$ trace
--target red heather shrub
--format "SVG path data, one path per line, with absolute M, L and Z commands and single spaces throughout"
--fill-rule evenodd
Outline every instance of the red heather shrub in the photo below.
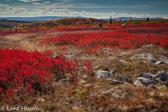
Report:
M 139 34 L 134 33 L 122 32 L 117 32 L 111 31 L 109 32 L 101 32 L 83 33 L 75 33 L 67 34 L 59 36 L 53 38 L 49 38 L 43 41 L 40 42 L 43 43 L 48 44 L 63 45 L 72 45 L 85 49 L 86 52 L 90 51 L 95 52 L 97 48 L 110 47 L 114 49 L 120 49 L 118 48 L 127 49 L 134 49 L 146 44 L 156 44 L 162 46 L 168 46 L 167 41 L 167 32 L 159 33 L 158 34 L 152 33 L 137 33 Z
M 0 49 L 0 94 L 4 93 L 5 94 L 7 98 L 12 97 L 16 95 L 16 91 L 20 93 L 30 93 L 34 91 L 38 91 L 42 92 L 43 87 L 42 84 L 45 83 L 50 84 L 52 81 L 52 79 L 59 79 L 60 75 L 64 75 L 65 72 L 70 72 L 70 73 L 76 70 L 76 66 L 70 62 L 65 60 L 66 59 L 62 56 L 61 55 L 59 59 L 50 58 L 52 57 L 52 53 L 53 52 L 49 51 L 43 53 L 37 52 L 29 52 L 22 50 L 16 50 Z
M 91 61 L 86 61 L 85 64 L 87 74 L 91 76 L 93 75 L 93 65 Z
M 80 48 L 84 49 L 85 52 L 91 52 L 98 53 L 97 49 L 99 48 L 103 48 L 108 47 L 115 49 L 121 49 L 119 48 L 126 49 L 133 49 L 143 46 L 141 45 L 151 44 L 155 44 L 161 46 L 167 47 L 168 45 L 167 37 L 168 33 L 168 24 L 141 24 L 139 25 L 126 25 L 122 27 L 120 26 L 122 25 L 113 25 L 102 29 L 106 29 L 115 27 L 116 30 L 104 32 L 100 32 L 80 33 L 73 33 L 65 34 L 51 38 L 49 38 L 43 41 L 41 41 L 41 43 L 50 44 L 54 44 L 60 46 L 60 45 L 65 47 L 65 45 L 73 45 Z

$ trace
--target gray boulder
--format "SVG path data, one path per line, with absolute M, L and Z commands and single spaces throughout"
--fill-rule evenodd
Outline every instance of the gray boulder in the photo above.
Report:
M 164 60 L 163 59 L 164 63 L 168 64 L 168 60 Z
M 155 78 L 157 75 L 146 73 L 142 73 L 144 74 L 139 74 L 138 77 L 143 77 L 149 79 Z
M 154 59 L 153 56 L 149 56 L 148 59 L 150 62 L 155 63 L 156 61 L 155 57 Z
M 128 82 L 132 84 L 134 82 L 130 79 L 122 76 L 118 76 L 118 78 L 120 81 L 124 81 Z
M 162 61 L 156 61 L 155 64 L 158 65 L 164 64 L 164 62 Z
M 127 86 L 132 86 L 130 83 L 126 82 L 123 84 Z
M 73 58 L 75 56 L 73 55 L 64 55 L 67 60 L 69 60 Z
M 83 54 L 82 52 L 75 53 L 77 54 L 75 55 L 79 56 Z
M 159 87 L 157 85 L 151 84 L 147 86 L 150 87 L 154 89 L 159 89 Z
M 102 93 L 106 95 L 109 94 L 113 93 L 115 91 L 112 87 L 112 89 L 108 90 Z
M 96 78 L 104 78 L 110 76 L 112 76 L 110 72 L 109 71 L 99 70 L 95 75 Z
M 136 79 L 140 81 L 144 84 L 147 85 L 154 84 L 154 83 L 153 79 L 148 79 L 143 77 L 139 77 Z
M 56 59 L 60 58 L 59 57 L 59 55 L 58 54 L 54 54 L 52 57 Z
M 83 86 L 86 88 L 88 88 L 92 86 L 92 84 L 87 84 Z
M 160 78 L 161 81 L 168 81 L 168 72 L 163 70 L 164 71 L 160 71 L 155 75 L 157 75 L 156 78 Z
M 136 80 L 134 83 L 135 86 L 141 86 L 142 87 L 144 85 L 140 82 L 142 81 Z
M 95 69 L 93 70 L 101 68 L 98 66 L 96 66 L 92 68 Z
M 89 78 L 85 75 L 83 75 L 83 79 L 86 79 Z
M 124 84 L 122 83 L 124 82 L 116 80 L 112 80 L 111 84 L 114 85 Z

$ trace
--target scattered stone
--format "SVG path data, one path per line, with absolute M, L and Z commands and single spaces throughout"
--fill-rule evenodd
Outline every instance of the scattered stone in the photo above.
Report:
M 75 81 L 71 78 L 67 78 L 66 81 L 71 82 Z
M 137 56 L 134 56 L 130 58 L 132 60 L 137 58 Z
M 54 54 L 51 58 L 53 58 L 58 59 L 59 57 L 59 55 L 58 54 Z
M 82 79 L 79 83 L 79 84 L 83 84 L 87 82 L 83 80 Z
M 80 109 L 79 107 L 75 106 L 74 107 L 73 105 L 72 110 L 77 111 L 81 110 Z
M 161 85 L 158 87 L 162 88 L 166 88 L 166 85 Z
M 149 79 L 155 78 L 157 75 L 155 75 L 147 73 L 142 73 L 144 74 L 139 74 L 138 77 L 143 77 Z
M 125 64 L 128 63 L 124 60 L 118 60 L 122 63 Z
M 148 79 L 143 77 L 138 77 L 137 79 L 143 83 L 143 84 L 147 85 L 154 84 L 154 81 L 152 79 Z
M 105 95 L 113 93 L 115 91 L 112 87 L 112 89 L 108 90 L 102 93 L 105 94 L 107 94 Z
M 165 97 L 166 96 L 167 98 L 168 94 L 166 93 L 161 92 L 159 95 L 161 97 Z
M 151 103 L 155 103 L 155 102 L 152 98 L 148 98 L 147 101 L 148 102 L 151 104 Z
M 168 60 L 164 60 L 163 59 L 164 63 L 168 64 Z
M 142 81 L 136 80 L 134 83 L 135 86 L 142 86 L 144 85 L 140 82 Z
M 156 78 L 160 78 L 162 82 L 163 81 L 167 81 L 168 79 L 168 72 L 163 70 L 164 71 L 159 71 L 157 74 Z
M 75 55 L 64 55 L 67 60 L 72 59 L 74 56 Z
M 100 69 L 100 67 L 98 66 L 93 67 L 94 71 L 96 69 Z
M 146 54 L 139 54 L 138 57 L 140 57 L 142 59 L 146 60 L 145 55 Z
M 121 96 L 117 93 L 113 93 L 112 96 L 118 98 Z
M 66 82 L 67 80 L 66 79 L 62 79 L 61 82 Z
M 124 81 L 128 82 L 132 84 L 134 82 L 130 79 L 122 76 L 118 76 L 118 78 L 120 81 Z
M 114 80 L 110 83 L 113 85 L 123 84 L 123 82 L 122 81 Z
M 149 95 L 153 97 L 155 94 L 155 92 L 149 92 Z
M 113 92 L 117 93 L 121 93 L 123 91 L 121 90 L 116 90 Z
M 155 64 L 158 65 L 164 64 L 164 62 L 162 61 L 156 61 Z
M 37 103 L 38 102 L 42 103 L 45 102 L 45 99 L 41 98 L 37 99 Z
M 78 56 L 84 54 L 81 52 L 79 52 L 75 54 Z
M 83 75 L 83 79 L 87 79 L 87 76 L 85 75 Z
M 163 80 L 160 84 L 164 85 L 168 85 L 168 80 L 164 81 Z
M 99 70 L 95 75 L 96 78 L 104 78 L 110 76 L 111 76 L 111 75 L 109 71 Z
M 159 87 L 157 85 L 151 84 L 147 86 L 150 87 L 154 89 L 159 89 Z
M 143 45 L 142 48 L 152 48 L 154 46 L 151 44 L 149 45 Z
M 131 86 L 131 84 L 127 82 L 125 82 L 124 85 Z
M 109 78 L 107 78 L 107 81 L 111 81 L 110 82 L 114 80 L 115 79 Z
M 156 61 L 156 59 L 151 56 L 149 56 L 148 59 L 150 62 L 155 63 Z
M 92 86 L 92 84 L 87 84 L 83 86 L 86 88 L 88 88 Z
M 161 83 L 162 82 L 160 78 L 156 78 L 155 80 L 157 83 Z

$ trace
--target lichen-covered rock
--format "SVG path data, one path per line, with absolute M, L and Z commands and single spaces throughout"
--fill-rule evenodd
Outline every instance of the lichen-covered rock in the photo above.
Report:
M 114 92 L 115 91 L 112 87 L 112 89 L 108 90 L 102 93 L 105 94 L 106 94 L 106 95 Z
M 156 59 L 151 56 L 149 56 L 148 59 L 150 62 L 155 63 L 156 61 Z
M 168 80 L 168 72 L 163 70 L 164 71 L 160 71 L 155 75 L 157 75 L 156 78 L 160 78 L 163 82 L 164 81 Z
M 150 87 L 154 89 L 159 89 L 159 87 L 157 85 L 151 84 L 147 86 Z
M 122 76 L 118 76 L 118 78 L 120 81 L 124 81 L 128 82 L 132 84 L 134 82 L 130 79 Z
M 123 84 L 123 82 L 121 81 L 116 80 L 112 80 L 111 84 L 114 85 Z
M 93 70 L 101 68 L 98 66 L 96 66 L 92 68 L 95 69 Z
M 149 79 L 142 77 L 138 77 L 137 80 L 141 81 L 143 85 L 144 84 L 147 85 L 154 84 L 154 83 L 153 79 Z
M 164 62 L 162 61 L 156 61 L 155 64 L 158 65 L 164 64 Z
M 136 80 L 134 83 L 135 86 L 141 86 L 142 87 L 144 85 L 140 82 L 142 81 Z
M 104 78 L 110 76 L 112 76 L 112 73 L 108 72 L 110 71 L 99 70 L 95 75 L 96 78 Z
M 157 75 L 146 73 L 142 73 L 144 74 L 139 74 L 138 77 L 143 77 L 149 79 L 155 78 Z

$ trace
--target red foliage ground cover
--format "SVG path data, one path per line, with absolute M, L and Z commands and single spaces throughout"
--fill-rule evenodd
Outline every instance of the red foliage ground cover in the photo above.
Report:
M 64 73 L 68 72 L 71 73 L 76 71 L 76 63 L 73 63 L 69 61 L 66 61 L 64 57 L 60 55 L 60 58 L 56 59 L 55 58 L 51 58 L 52 54 L 51 52 L 47 51 L 43 53 L 37 52 L 29 52 L 22 50 L 16 50 L 0 49 L 0 99 L 3 98 L 8 98 L 12 99 L 16 95 L 16 91 L 20 94 L 26 94 L 33 93 L 36 91 L 42 91 L 43 84 L 48 84 L 52 83 L 53 79 L 57 76 L 59 72 Z
M 80 48 L 84 48 L 86 50 L 90 49 L 91 50 L 99 48 L 109 47 L 115 49 L 121 49 L 119 48 L 126 49 L 134 49 L 146 44 L 156 44 L 160 46 L 168 46 L 168 30 L 162 30 L 165 29 L 161 27 L 161 30 L 157 28 L 153 29 L 147 29 L 143 30 L 135 29 L 129 29 L 121 28 L 121 30 L 104 32 L 100 32 L 82 33 L 74 33 L 66 34 L 47 39 L 43 41 L 41 41 L 41 43 L 46 44 L 54 44 L 59 46 L 62 45 L 74 45 Z M 144 31 L 146 32 L 143 32 Z M 152 32 L 154 33 L 151 33 Z
M 124 31 L 124 29 L 131 32 L 135 32 L 140 31 L 144 32 L 148 31 L 155 32 L 160 32 L 167 31 L 168 29 L 168 23 L 156 23 L 158 24 L 154 23 L 156 24 L 128 24 L 124 25 L 118 24 L 102 24 L 102 27 L 99 26 L 99 24 L 91 24 L 85 25 L 87 24 L 80 25 L 66 26 L 62 26 L 47 28 L 43 27 L 39 28 L 35 28 L 29 29 L 22 28 L 18 30 L 17 29 L 17 33 L 15 30 L 4 30 L 0 32 L 0 35 L 8 35 L 18 33 L 22 33 L 20 34 L 25 33 L 49 33 L 61 31 L 76 31 L 81 30 L 79 31 L 86 30 L 103 30 L 101 31 L 106 30 L 119 30 L 123 29 Z M 130 29 L 127 29 L 128 28 Z

